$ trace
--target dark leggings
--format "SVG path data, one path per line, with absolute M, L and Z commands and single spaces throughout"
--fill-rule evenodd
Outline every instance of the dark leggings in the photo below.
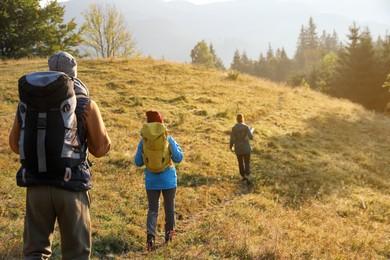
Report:
M 237 154 L 236 154 L 238 161 L 240 175 L 243 177 L 251 175 L 250 174 L 250 153 L 249 153 L 241 155 Z
M 147 234 L 150 234 L 156 236 L 156 227 L 158 215 L 159 207 L 159 201 L 160 195 L 162 192 L 164 200 L 165 220 L 165 232 L 169 231 L 174 230 L 175 224 L 175 214 L 174 216 L 175 206 L 174 204 L 176 192 L 176 188 L 166 190 L 147 190 L 147 194 L 149 207 L 147 218 Z

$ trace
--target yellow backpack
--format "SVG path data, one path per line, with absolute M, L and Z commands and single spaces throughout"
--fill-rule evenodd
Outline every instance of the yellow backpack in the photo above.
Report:
M 162 124 L 158 122 L 153 122 L 144 124 L 141 130 L 141 135 L 143 140 L 143 144 L 142 153 L 144 163 L 147 169 L 151 172 L 156 173 L 160 173 L 164 171 L 164 169 L 172 165 L 171 152 L 168 140 L 167 128 Z

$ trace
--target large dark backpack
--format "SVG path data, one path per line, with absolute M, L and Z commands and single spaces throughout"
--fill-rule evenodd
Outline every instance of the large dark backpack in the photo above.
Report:
M 20 101 L 18 107 L 18 112 L 21 125 L 21 129 L 19 143 L 19 151 L 22 167 L 29 172 L 41 177 L 54 178 L 63 175 L 65 180 L 68 173 L 70 178 L 71 168 L 78 165 L 84 160 L 81 152 L 82 146 L 78 136 L 76 110 L 77 102 L 74 87 L 74 80 L 62 72 L 49 71 L 51 72 L 38 72 L 25 75 L 19 79 L 19 95 Z

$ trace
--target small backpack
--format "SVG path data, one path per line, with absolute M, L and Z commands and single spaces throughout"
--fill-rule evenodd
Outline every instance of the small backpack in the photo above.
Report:
M 22 166 L 25 170 L 41 177 L 54 178 L 62 175 L 66 181 L 66 175 L 70 176 L 72 167 L 80 164 L 82 160 L 85 160 L 81 154 L 82 145 L 79 140 L 77 124 L 76 110 L 77 102 L 74 87 L 74 80 L 66 74 L 61 72 L 51 71 L 47 72 L 37 72 L 28 74 L 20 78 L 18 83 L 19 95 L 18 114 L 21 125 L 21 129 L 19 143 L 19 153 Z
M 168 136 L 166 127 L 162 124 L 158 122 L 153 122 L 144 124 L 141 133 L 142 138 L 143 142 L 142 153 L 144 163 L 147 169 L 151 172 L 156 173 L 160 173 L 164 171 L 168 167 L 172 165 L 171 152 L 168 140 Z
M 236 133 L 236 141 L 247 142 L 249 140 L 248 135 L 248 127 L 244 128 L 240 130 L 237 130 Z

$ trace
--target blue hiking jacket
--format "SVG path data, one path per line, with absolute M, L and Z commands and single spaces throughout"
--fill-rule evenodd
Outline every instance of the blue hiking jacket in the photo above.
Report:
M 147 168 L 145 168 L 145 186 L 146 190 L 162 190 L 171 189 L 177 187 L 177 177 L 176 170 L 174 165 L 166 168 L 163 172 L 159 173 L 155 173 L 149 172 Z M 168 136 L 168 139 L 172 153 L 171 156 L 173 163 L 180 163 L 183 158 L 183 154 L 181 149 L 178 143 L 170 136 Z M 143 140 L 141 139 L 138 146 L 134 161 L 137 166 L 140 167 L 144 166 L 144 163 L 142 154 Z

